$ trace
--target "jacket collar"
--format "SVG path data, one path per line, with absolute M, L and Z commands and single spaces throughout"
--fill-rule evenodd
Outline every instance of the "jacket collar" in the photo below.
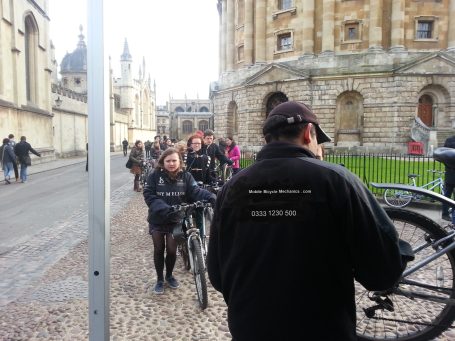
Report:
M 257 159 L 258 161 L 266 159 L 277 158 L 289 158 L 306 157 L 315 158 L 315 155 L 309 150 L 305 148 L 295 144 L 287 142 L 276 141 L 266 144 L 257 155 Z

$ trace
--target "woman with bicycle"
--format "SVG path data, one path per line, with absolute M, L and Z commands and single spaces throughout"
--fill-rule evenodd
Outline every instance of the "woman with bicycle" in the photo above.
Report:
M 135 175 L 134 180 L 134 191 L 140 192 L 143 190 L 140 186 L 140 176 L 142 172 L 142 166 L 144 159 L 144 149 L 143 144 L 141 140 L 137 140 L 134 145 L 130 152 L 129 159 L 131 160 L 133 164 L 130 170 L 131 173 Z
M 170 147 L 163 152 L 153 173 L 149 176 L 146 187 L 144 189 L 144 199 L 149 208 L 148 218 L 149 226 L 149 231 L 152 236 L 154 247 L 154 261 L 157 278 L 157 282 L 153 290 L 155 294 L 164 294 L 164 279 L 171 289 L 179 288 L 179 284 L 173 275 L 173 271 L 176 260 L 177 241 L 173 239 L 172 234 L 173 228 L 177 225 L 182 223 L 182 212 L 173 210 L 172 206 L 204 200 L 210 202 L 214 205 L 216 196 L 210 192 L 200 188 L 190 173 L 183 170 L 183 161 L 180 153 L 174 148 Z M 166 267 L 166 276 L 162 275 Z M 163 256 L 166 249 L 166 257 Z

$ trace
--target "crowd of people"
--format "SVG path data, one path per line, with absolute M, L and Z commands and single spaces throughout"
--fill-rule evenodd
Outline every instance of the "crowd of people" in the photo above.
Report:
M 28 179 L 27 173 L 27 169 L 31 164 L 30 152 L 41 158 L 41 154 L 34 149 L 32 147 L 26 140 L 26 136 L 21 136 L 20 142 L 16 143 L 14 134 L 9 134 L 8 137 L 3 139 L 0 149 L 1 161 L 1 165 L 4 175 L 4 184 L 8 185 L 12 183 L 12 174 L 14 171 L 15 182 L 25 183 Z M 20 173 L 18 167 L 20 165 Z

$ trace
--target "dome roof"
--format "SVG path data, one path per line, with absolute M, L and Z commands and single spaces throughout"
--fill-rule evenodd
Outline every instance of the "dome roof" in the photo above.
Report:
M 83 73 L 87 72 L 87 48 L 84 40 L 84 36 L 82 33 L 82 26 L 79 27 L 81 32 L 79 36 L 79 41 L 76 49 L 71 53 L 67 53 L 62 60 L 60 67 L 61 68 L 60 72 L 61 74 L 68 73 Z

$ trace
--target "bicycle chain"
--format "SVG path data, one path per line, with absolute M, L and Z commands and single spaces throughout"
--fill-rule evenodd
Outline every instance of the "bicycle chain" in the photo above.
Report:
M 381 320 L 395 322 L 412 324 L 417 325 L 429 326 L 436 327 L 442 327 L 446 329 L 455 328 L 455 326 L 449 325 L 434 324 L 421 322 L 415 322 L 397 319 L 384 318 L 374 317 L 369 318 L 372 319 Z

